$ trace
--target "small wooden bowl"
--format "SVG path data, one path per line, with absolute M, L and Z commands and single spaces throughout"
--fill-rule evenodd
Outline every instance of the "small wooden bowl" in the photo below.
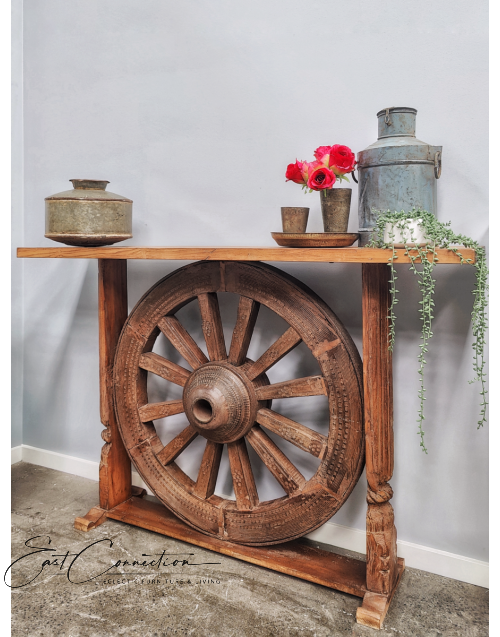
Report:
M 346 247 L 351 246 L 359 237 L 359 233 L 294 233 L 270 232 L 277 244 L 283 247 Z

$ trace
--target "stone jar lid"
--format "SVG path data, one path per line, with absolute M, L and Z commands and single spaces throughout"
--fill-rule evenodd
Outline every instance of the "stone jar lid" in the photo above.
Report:
M 107 185 L 110 181 L 102 180 L 78 179 L 70 179 L 74 189 L 54 194 L 45 198 L 45 201 L 68 200 L 106 201 L 119 201 L 133 204 L 132 200 L 114 193 L 105 191 Z

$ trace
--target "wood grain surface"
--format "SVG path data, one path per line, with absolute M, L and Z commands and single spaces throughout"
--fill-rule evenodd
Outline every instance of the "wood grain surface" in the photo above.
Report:
M 366 463 L 366 472 L 368 485 L 367 494 L 368 509 L 366 519 L 367 541 L 366 594 L 362 605 L 357 612 L 357 622 L 376 628 L 380 628 L 404 565 L 397 557 L 397 533 L 394 521 L 394 511 L 389 501 L 393 494 L 389 481 L 393 473 L 394 461 L 392 355 L 388 348 L 390 324 L 389 314 L 390 298 L 389 281 L 390 277 L 389 266 L 381 264 L 364 264 L 362 270 L 363 354 Z
M 191 373 L 184 368 L 152 352 L 148 352 L 142 356 L 139 365 L 142 369 L 151 372 L 171 382 L 180 386 L 184 386 Z
M 215 261 L 221 260 L 232 261 L 309 262 L 375 263 L 387 263 L 392 251 L 376 248 L 293 248 L 271 247 L 135 247 L 122 246 L 118 247 L 87 248 L 67 247 L 19 247 L 16 254 L 20 258 L 76 258 L 121 259 L 176 260 L 196 261 L 200 260 Z M 460 259 L 450 251 L 445 249 L 436 249 L 440 264 L 460 264 Z M 404 249 L 396 250 L 398 263 L 410 263 L 410 258 L 404 256 Z M 475 253 L 473 249 L 461 248 L 464 258 L 475 261 Z
M 100 406 L 101 422 L 106 428 L 101 434 L 105 444 L 102 449 L 99 471 L 100 508 L 109 509 L 131 497 L 131 465 L 118 428 L 113 403 L 113 363 L 120 332 L 128 316 L 127 295 L 127 262 L 118 260 L 100 260 L 98 266 L 99 359 L 100 367 Z
M 359 560 L 319 549 L 294 541 L 270 547 L 257 547 L 240 545 L 202 534 L 184 523 L 159 504 L 146 500 L 132 498 L 125 503 L 118 506 L 108 514 L 108 518 L 122 521 L 219 553 L 347 593 L 360 597 L 364 596 L 366 591 L 365 580 L 365 563 Z
M 256 421 L 261 425 L 303 450 L 317 457 L 322 458 L 327 446 L 327 437 L 305 426 L 269 409 L 263 409 L 257 411 Z
M 260 304 L 247 297 L 241 296 L 239 302 L 236 323 L 233 332 L 228 360 L 229 363 L 236 366 L 241 366 L 245 362 L 249 345 L 250 343 L 260 307 Z M 254 378 L 259 375 L 257 373 Z

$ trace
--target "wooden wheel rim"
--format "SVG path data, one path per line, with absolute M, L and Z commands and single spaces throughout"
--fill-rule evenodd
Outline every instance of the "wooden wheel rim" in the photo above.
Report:
M 158 282 L 139 301 L 125 323 L 117 348 L 114 367 L 114 396 L 117 419 L 125 446 L 139 473 L 155 494 L 172 512 L 199 531 L 233 542 L 252 545 L 274 544 L 303 536 L 326 522 L 344 503 L 360 476 L 364 460 L 361 361 L 352 339 L 340 321 L 319 297 L 294 278 L 268 265 L 245 262 L 199 262 L 179 269 Z M 256 422 L 249 430 L 245 425 L 243 436 L 227 444 L 236 502 L 213 495 L 223 444 L 208 437 L 197 481 L 193 481 L 175 464 L 175 459 L 200 432 L 191 424 L 165 447 L 156 434 L 153 419 L 185 411 L 183 401 L 147 404 L 147 372 L 151 371 L 181 386 L 187 385 L 191 372 L 152 353 L 153 345 L 161 330 L 195 370 L 212 366 L 233 367 L 254 386 Z M 273 412 L 263 403 L 273 398 L 326 394 L 329 402 L 330 422 L 327 437 Z M 269 385 L 264 372 L 301 342 L 305 342 L 318 362 L 322 375 Z M 290 327 L 255 363 L 247 361 L 246 354 L 260 304 L 265 305 L 286 321 Z M 246 447 L 249 442 L 285 490 L 287 496 L 263 503 L 259 502 Z M 298 447 L 318 457 L 321 462 L 315 474 L 307 481 L 266 434 L 265 429 L 273 431 Z M 199 302 L 209 361 L 174 316 L 176 312 L 197 297 Z M 240 294 L 240 303 L 230 351 L 226 354 L 216 292 Z

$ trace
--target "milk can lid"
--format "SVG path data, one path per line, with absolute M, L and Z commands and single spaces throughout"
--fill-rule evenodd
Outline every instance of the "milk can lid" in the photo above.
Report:
M 409 107 L 391 107 L 380 110 L 377 114 L 377 117 L 379 117 L 386 114 L 387 110 L 390 113 L 412 113 L 417 114 L 417 109 Z

